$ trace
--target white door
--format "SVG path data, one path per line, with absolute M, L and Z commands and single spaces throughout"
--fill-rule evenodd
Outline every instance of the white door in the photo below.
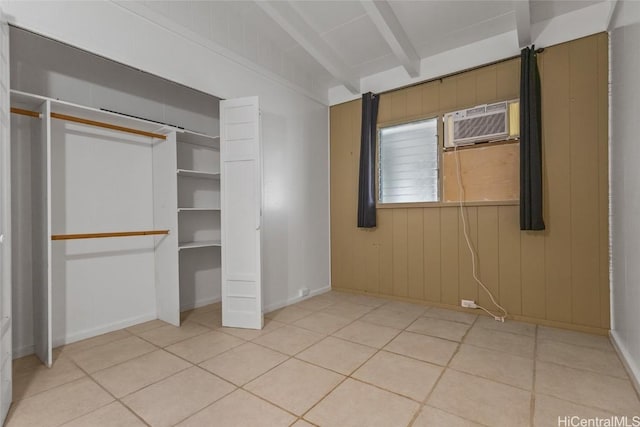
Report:
M 261 280 L 261 201 L 262 185 L 261 181 L 260 124 L 259 104 L 257 96 L 220 101 L 221 153 L 221 220 L 222 268 L 222 326 L 244 328 L 261 329 L 263 325 Z
M 11 286 L 10 203 L 10 137 L 9 128 L 10 124 L 9 61 L 9 28 L 0 9 L 0 149 L 0 412 L 0 425 L 4 424 L 12 399 L 12 349 L 11 322 L 12 318 L 11 309 Z

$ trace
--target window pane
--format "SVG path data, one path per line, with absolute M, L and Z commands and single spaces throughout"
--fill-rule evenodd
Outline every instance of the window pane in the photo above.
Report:
M 439 157 L 437 135 L 437 118 L 427 120 L 383 128 L 379 132 L 379 194 L 380 202 L 386 203 L 424 202 L 438 201 L 438 161 Z

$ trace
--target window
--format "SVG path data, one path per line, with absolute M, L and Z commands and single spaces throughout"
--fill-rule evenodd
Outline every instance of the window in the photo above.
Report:
M 381 128 L 379 132 L 379 202 L 384 203 L 432 202 L 439 200 L 439 177 L 438 166 L 439 152 L 437 130 L 437 118 Z

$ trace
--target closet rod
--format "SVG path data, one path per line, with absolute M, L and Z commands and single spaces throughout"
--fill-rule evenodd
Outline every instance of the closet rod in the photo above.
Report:
M 169 230 L 151 230 L 149 231 L 138 231 L 120 232 L 98 233 L 76 234 L 66 234 L 52 235 L 50 240 L 62 240 L 83 239 L 98 238 L 121 237 L 137 236 L 156 235 L 165 235 L 169 234 Z
M 11 113 L 37 118 L 40 118 L 40 113 L 38 112 L 19 108 L 11 107 L 10 109 Z
M 145 136 L 166 140 L 166 135 L 158 134 L 120 126 L 114 125 L 107 123 L 86 119 L 81 118 L 73 116 L 56 113 L 52 112 L 51 115 L 52 118 L 74 122 L 99 127 Z
M 111 124 L 82 118 L 74 116 L 51 112 L 50 116 L 53 118 L 104 128 L 125 132 L 133 134 L 166 140 L 167 139 L 166 135 L 159 134 L 140 130 Z M 33 111 L 12 107 L 11 110 L 12 113 L 24 115 L 38 118 L 40 117 L 40 113 Z

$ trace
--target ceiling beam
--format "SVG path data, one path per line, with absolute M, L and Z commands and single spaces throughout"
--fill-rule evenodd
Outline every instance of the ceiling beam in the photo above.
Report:
M 358 78 L 352 74 L 349 68 L 320 35 L 311 28 L 297 10 L 287 1 L 277 1 L 271 2 L 258 0 L 254 2 L 286 32 L 295 40 L 322 66 L 337 79 L 351 92 L 355 94 L 360 93 L 360 82 Z
M 531 30 L 530 8 L 530 4 L 529 0 L 514 0 L 514 7 L 518 40 L 518 44 L 521 49 L 528 46 L 532 43 Z
M 369 17 L 373 22 L 382 36 L 389 46 L 394 54 L 411 77 L 418 77 L 420 74 L 420 58 L 388 2 L 385 0 L 380 1 L 362 0 L 361 2 Z

